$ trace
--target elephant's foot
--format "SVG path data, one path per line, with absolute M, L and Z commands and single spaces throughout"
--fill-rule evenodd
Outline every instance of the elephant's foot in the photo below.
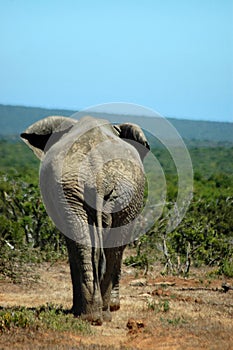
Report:
M 75 315 L 76 317 L 80 317 L 81 319 L 90 323 L 93 325 L 100 326 L 103 324 L 103 320 L 105 322 L 111 322 L 112 318 L 111 314 L 109 310 L 104 310 L 101 315 L 98 313 L 81 314 L 80 316 Z
M 110 303 L 110 310 L 111 312 L 116 311 L 120 309 L 120 301 L 119 297 L 115 297 L 113 298 L 112 296 Z
M 116 311 L 120 309 L 120 305 L 119 288 L 119 280 L 118 283 L 117 282 L 111 292 L 110 301 L 110 311 Z
M 78 317 L 85 321 L 86 321 L 92 324 L 93 325 L 102 325 L 103 321 L 102 308 L 101 309 L 99 308 L 95 311 L 90 311 L 83 313 L 85 312 L 81 311 L 74 307 L 72 307 L 71 311 L 74 315 L 74 316 L 78 318 Z
M 100 326 L 103 324 L 103 315 L 98 313 L 91 313 L 87 314 L 81 314 L 80 318 L 85 321 L 87 321 L 93 325 Z
M 112 321 L 112 317 L 111 314 L 109 310 L 105 310 L 104 312 L 103 310 L 103 320 L 106 322 L 111 322 Z

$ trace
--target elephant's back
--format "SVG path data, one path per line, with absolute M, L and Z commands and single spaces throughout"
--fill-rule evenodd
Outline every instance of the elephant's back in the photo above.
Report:
M 135 186 L 141 186 L 141 182 L 144 181 L 144 169 L 139 155 L 136 149 L 131 145 L 118 137 L 115 133 L 111 131 L 111 125 L 91 128 L 80 133 L 78 123 L 70 132 L 50 149 L 45 156 L 41 164 L 40 173 L 40 185 L 42 190 L 47 196 L 56 184 L 63 184 L 71 189 L 78 189 L 79 193 L 83 193 L 85 187 L 98 188 L 98 191 L 104 196 L 108 195 L 109 188 L 120 186 L 120 183 L 128 184 Z

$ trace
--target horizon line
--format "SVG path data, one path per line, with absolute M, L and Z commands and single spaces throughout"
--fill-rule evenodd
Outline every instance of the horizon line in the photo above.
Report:
M 158 114 L 158 116 L 152 115 L 144 115 L 115 112 L 99 111 L 95 111 L 93 108 L 92 112 L 94 113 L 101 114 L 101 113 L 108 114 L 112 114 L 122 116 L 127 116 L 155 118 L 161 117 L 161 118 L 187 121 L 200 122 L 221 123 L 227 123 L 232 124 L 233 120 L 231 121 L 226 120 L 222 121 L 218 120 L 203 119 L 199 119 L 199 117 L 196 118 L 198 119 L 194 119 L 194 117 L 189 116 L 175 116 L 167 115 L 165 116 L 155 111 L 153 112 Z M 54 110 L 63 110 L 68 112 L 72 112 L 77 113 L 84 112 L 89 109 L 88 108 L 80 109 L 81 110 L 76 110 L 72 108 L 64 107 L 48 107 L 39 105 L 35 106 L 31 105 L 11 104 L 0 103 L 0 106 L 10 107 L 31 108 L 39 109 Z M 92 108 L 91 106 L 90 109 Z

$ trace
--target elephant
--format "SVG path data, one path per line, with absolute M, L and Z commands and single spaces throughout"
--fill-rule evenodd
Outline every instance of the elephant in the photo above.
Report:
M 50 116 L 36 122 L 30 126 L 20 135 L 23 140 L 41 161 L 39 178 L 41 194 L 47 212 L 57 227 L 65 236 L 68 253 L 73 291 L 73 305 L 71 310 L 74 315 L 90 322 L 95 325 L 100 325 L 105 321 L 111 321 L 111 312 L 120 309 L 119 286 L 123 251 L 131 239 L 136 220 L 143 208 L 144 191 L 146 180 L 143 164 L 143 159 L 150 148 L 147 140 L 142 130 L 138 125 L 129 123 L 113 125 L 106 120 L 85 116 L 78 120 L 72 118 L 59 116 Z

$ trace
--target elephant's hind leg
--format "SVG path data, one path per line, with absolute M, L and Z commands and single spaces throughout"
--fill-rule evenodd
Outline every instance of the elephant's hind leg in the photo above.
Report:
M 116 311 L 120 309 L 120 302 L 119 287 L 121 275 L 121 273 L 122 257 L 125 246 L 121 246 L 123 247 L 114 248 L 117 249 L 116 256 L 116 260 L 114 272 L 112 279 L 113 281 L 110 299 L 110 311 Z
M 83 319 L 88 321 L 96 325 L 101 325 L 103 321 L 102 308 L 102 300 L 99 283 L 95 276 L 96 272 L 94 271 L 93 262 L 93 256 L 95 252 L 94 248 L 86 246 L 81 246 L 76 243 L 72 240 L 66 237 L 70 266 L 72 282 L 73 286 L 73 304 L 72 311 L 75 316 L 79 316 Z
M 103 313 L 104 319 L 111 318 L 110 311 L 116 311 L 120 308 L 119 287 L 119 283 L 121 271 L 121 265 L 123 252 L 125 247 L 115 247 L 113 248 L 105 248 L 106 266 L 107 266 L 105 275 L 103 280 L 101 283 L 101 291 L 103 302 Z

